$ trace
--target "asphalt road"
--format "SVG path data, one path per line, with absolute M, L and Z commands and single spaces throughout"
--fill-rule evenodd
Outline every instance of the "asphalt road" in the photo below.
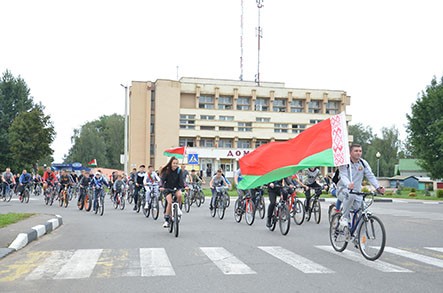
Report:
M 351 244 L 344 253 L 334 253 L 329 242 L 326 212 L 327 203 L 322 203 L 323 217 L 320 224 L 305 222 L 300 227 L 292 223 L 288 236 L 282 236 L 277 228 L 273 233 L 265 227 L 265 221 L 258 218 L 252 226 L 234 221 L 232 203 L 223 221 L 209 216 L 208 199 L 201 208 L 192 207 L 190 214 L 184 214 L 181 222 L 179 238 L 175 238 L 162 227 L 162 218 L 156 221 L 135 213 L 128 205 L 125 210 L 114 210 L 107 198 L 105 213 L 102 217 L 79 210 L 72 204 L 66 209 L 55 206 L 45 207 L 41 198 L 32 198 L 29 204 L 22 204 L 15 200 L 9 203 L 0 202 L 0 213 L 12 211 L 27 211 L 60 214 L 65 224 L 59 229 L 0 261 L 0 292 L 275 292 L 279 290 L 291 292 L 341 292 L 345 291 L 368 292 L 441 292 L 443 285 L 443 204 L 401 203 L 375 203 L 371 210 L 383 220 L 387 233 L 387 248 L 381 258 L 374 262 L 366 261 Z

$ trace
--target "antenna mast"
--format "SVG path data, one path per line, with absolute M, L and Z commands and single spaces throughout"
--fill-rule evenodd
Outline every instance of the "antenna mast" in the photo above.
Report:
M 239 76 L 240 81 L 243 81 L 243 0 L 241 0 L 241 18 L 240 22 L 241 26 L 240 43 L 241 50 L 240 63 L 240 78 Z
M 255 81 L 259 87 L 260 85 L 260 40 L 263 36 L 262 33 L 262 29 L 260 25 L 260 11 L 263 6 L 265 6 L 261 3 L 265 1 L 263 0 L 256 0 L 258 11 L 258 27 L 256 28 L 256 32 L 258 39 L 258 53 L 257 68 L 257 72 L 255 80 Z

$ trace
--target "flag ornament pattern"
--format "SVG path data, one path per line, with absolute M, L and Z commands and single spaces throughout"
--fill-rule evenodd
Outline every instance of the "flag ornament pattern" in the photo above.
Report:
M 299 170 L 319 166 L 336 166 L 349 164 L 349 151 L 348 136 L 345 112 L 333 116 L 310 127 L 291 140 L 280 142 L 273 142 L 263 145 L 241 158 L 239 162 L 241 171 L 243 178 L 239 183 L 239 189 L 247 189 L 254 188 L 285 177 L 293 175 Z
M 185 153 L 185 147 L 179 147 L 175 148 L 167 149 L 163 152 L 163 155 L 170 157 L 174 156 L 178 158 L 183 158 Z
M 90 163 L 89 161 L 87 165 L 90 166 L 96 167 L 97 165 L 97 161 L 98 160 L 94 159 L 90 161 Z

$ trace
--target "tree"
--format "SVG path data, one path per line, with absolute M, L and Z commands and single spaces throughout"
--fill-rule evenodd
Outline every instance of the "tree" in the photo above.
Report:
M 348 129 L 349 129 L 349 135 L 353 135 L 353 142 L 361 145 L 365 152 L 367 148 L 371 143 L 374 137 L 374 135 L 372 131 L 372 128 L 368 126 L 364 126 L 363 124 L 359 123 L 355 125 L 350 125 Z
M 28 112 L 22 112 L 17 115 L 9 128 L 9 135 L 8 133 L 11 154 L 14 159 L 13 165 L 12 166 L 19 169 L 26 168 L 30 169 L 32 167 L 42 159 L 53 153 L 50 145 L 54 139 L 55 133 L 50 117 L 44 114 L 42 104 L 37 104 Z
M 0 80 L 0 159 L 0 170 L 4 170 L 8 166 L 12 166 L 15 160 L 10 149 L 9 134 L 9 127 L 20 113 L 28 111 L 33 107 L 33 103 L 32 99 L 29 95 L 30 91 L 25 81 L 20 76 L 15 78 L 9 70 L 6 70 Z
M 124 146 L 124 118 L 120 115 L 114 114 L 110 116 L 103 116 L 96 120 L 86 123 L 79 129 L 74 129 L 74 134 L 71 139 L 73 144 L 64 160 L 66 162 L 80 162 L 85 165 L 92 159 L 97 159 L 99 166 L 107 168 L 120 169 L 123 167 L 120 163 L 120 156 L 123 152 Z
M 419 159 L 419 164 L 434 178 L 443 178 L 443 87 L 443 77 L 438 81 L 434 76 L 431 83 L 412 106 L 412 110 L 411 115 L 407 114 L 408 123 L 407 127 L 408 139 L 412 147 L 412 154 Z
M 381 138 L 376 136 L 372 139 L 371 143 L 368 148 L 364 155 L 365 158 L 371 166 L 375 174 L 377 174 L 377 159 L 376 155 L 378 151 L 381 155 L 379 159 L 379 175 L 382 177 L 390 177 L 395 175 L 395 165 L 398 164 L 399 153 L 401 142 L 399 138 L 399 133 L 398 129 L 394 125 L 390 128 L 382 128 L 382 134 Z

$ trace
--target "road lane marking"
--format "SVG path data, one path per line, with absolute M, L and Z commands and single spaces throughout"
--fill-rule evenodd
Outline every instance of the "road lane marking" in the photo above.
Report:
M 170 262 L 165 249 L 163 248 L 140 248 L 140 256 L 141 276 L 145 277 L 156 276 L 172 276 L 176 274 Z
M 2 264 L 0 267 L 0 282 L 8 282 L 17 280 L 24 277 L 24 276 L 29 274 L 33 270 L 46 258 L 51 254 L 45 251 L 39 251 L 27 253 L 25 259 L 24 259 L 13 264 L 4 266 Z
M 304 273 L 335 273 L 333 271 L 297 254 L 278 246 L 260 246 L 258 248 L 275 257 L 301 271 Z
M 425 249 L 434 250 L 432 251 L 442 252 L 443 254 L 443 247 L 425 247 Z
M 237 258 L 228 251 L 222 247 L 199 247 L 203 252 L 223 273 L 229 275 L 242 274 L 257 274 L 252 269 Z
M 57 274 L 53 279 L 74 279 L 89 278 L 101 254 L 103 249 L 80 249 L 75 251 L 73 255 Z
M 405 268 L 391 264 L 378 260 L 374 261 L 370 261 L 366 260 L 363 256 L 358 253 L 347 250 L 340 252 L 335 251 L 331 246 L 315 246 L 320 249 L 339 256 L 343 257 L 347 259 L 369 267 L 380 271 L 389 273 L 396 272 L 408 273 L 413 272 Z
M 390 253 L 404 257 L 420 262 L 438 267 L 443 268 L 443 260 L 431 257 L 424 255 L 411 252 L 404 250 L 391 247 L 385 247 L 385 251 Z
M 55 277 L 60 270 L 69 260 L 73 255 L 75 251 L 52 251 L 48 257 L 24 279 L 29 280 L 49 279 Z

